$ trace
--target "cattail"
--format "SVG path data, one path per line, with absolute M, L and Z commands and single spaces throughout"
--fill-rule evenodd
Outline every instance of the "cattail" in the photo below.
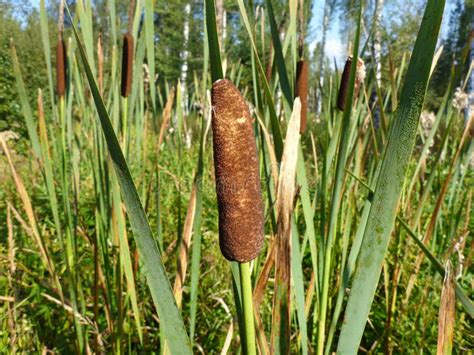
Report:
M 67 60 L 66 47 L 61 33 L 60 33 L 57 44 L 56 53 L 56 72 L 57 76 L 56 81 L 56 92 L 58 97 L 64 96 L 66 91 L 67 65 Z
M 130 32 L 127 32 L 123 38 L 122 64 L 121 95 L 127 98 L 131 91 L 132 80 L 133 60 L 133 50 L 134 42 L 133 37 Z
M 296 86 L 295 89 L 295 97 L 300 97 L 301 105 L 301 116 L 300 133 L 304 133 L 306 128 L 307 118 L 307 108 L 308 86 L 308 71 L 309 67 L 307 62 L 303 60 L 297 62 Z
M 211 94 L 213 111 L 212 123 L 216 184 L 219 215 L 219 239 L 221 251 L 228 260 L 244 263 L 254 259 L 259 253 L 263 245 L 263 206 L 259 174 L 259 167 L 254 132 L 248 107 L 240 93 L 230 80 L 217 80 L 213 85 Z
M 351 66 L 352 62 L 352 56 L 349 56 L 347 60 L 342 74 L 338 97 L 338 103 L 337 103 L 339 110 L 344 111 L 346 104 L 347 99 L 349 82 Z M 353 97 L 355 98 L 358 96 L 360 85 L 363 81 L 365 77 L 365 66 L 363 60 L 360 58 L 358 58 L 354 88 L 354 92 Z

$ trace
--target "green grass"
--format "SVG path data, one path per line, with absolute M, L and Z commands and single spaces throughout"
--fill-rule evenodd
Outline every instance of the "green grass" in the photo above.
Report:
M 155 1 L 138 2 L 131 25 L 135 40 L 135 58 L 132 91 L 125 104 L 120 97 L 120 36 L 115 2 L 111 1 L 109 37 L 104 45 L 108 54 L 102 96 L 97 87 L 97 34 L 89 1 L 79 2 L 73 28 L 66 30 L 70 79 L 65 99 L 58 100 L 53 91 L 55 62 L 44 2 L 39 9 L 48 77 L 38 97 L 27 97 L 28 79 L 21 76 L 21 66 L 12 43 L 12 64 L 28 138 L 26 153 L 10 142 L 6 143 L 10 160 L 0 155 L 0 307 L 0 352 L 39 352 L 45 348 L 62 353 L 102 352 L 219 353 L 225 346 L 229 353 L 239 353 L 254 332 L 258 353 L 354 353 L 362 351 L 405 353 L 436 352 L 439 309 L 445 264 L 450 260 L 456 273 L 456 316 L 454 324 L 454 350 L 461 353 L 474 347 L 472 292 L 471 246 L 473 169 L 468 167 L 474 150 L 461 114 L 450 106 L 460 65 L 453 74 L 431 130 L 426 137 L 418 124 L 445 2 L 429 0 L 409 64 L 393 63 L 399 71 L 383 81 L 389 84 L 376 89 L 370 71 L 358 95 L 342 113 L 335 110 L 340 73 L 328 73 L 324 81 L 321 116 L 316 118 L 314 108 L 308 112 L 308 129 L 294 146 L 297 151 L 295 178 L 287 183 L 297 186 L 294 204 L 290 204 L 288 224 L 289 265 L 271 257 L 272 244 L 277 245 L 282 218 L 276 203 L 280 164 L 285 148 L 296 142 L 286 140 L 293 104 L 292 83 L 297 59 L 297 1 L 288 1 L 289 22 L 282 42 L 271 0 L 265 1 L 264 27 L 247 2 L 239 0 L 236 5 L 248 43 L 249 65 L 227 62 L 227 73 L 254 108 L 255 128 L 265 206 L 265 244 L 261 254 L 240 274 L 237 264 L 228 264 L 219 251 L 214 169 L 209 128 L 211 107 L 208 91 L 212 82 L 224 76 L 221 60 L 229 60 L 219 46 L 213 0 L 205 1 L 204 75 L 190 74 L 188 113 L 181 109 L 183 99 L 177 81 L 153 89 L 144 82 L 143 65 L 147 61 L 150 73 L 160 73 L 160 63 L 154 63 L 152 12 Z M 363 55 L 369 71 L 372 57 L 358 45 L 367 41 L 360 29 L 360 18 L 354 22 L 353 56 Z M 250 286 L 254 293 L 256 329 L 244 328 L 243 306 L 248 305 Z M 180 308 L 176 306 L 172 285 L 183 262 L 187 265 Z M 372 121 L 374 113 L 366 99 L 375 88 L 384 121 L 378 130 Z M 262 38 L 274 47 L 274 67 L 270 78 L 265 77 L 268 53 L 262 53 Z M 180 260 L 187 217 L 193 217 L 186 259 Z M 285 284 L 278 284 L 275 270 L 290 270 L 289 296 Z M 291 315 L 286 324 L 275 318 L 275 304 L 286 306 L 277 311 Z M 169 119 L 161 147 L 157 147 L 160 128 L 167 114 Z M 178 90 L 168 113 L 165 108 L 173 86 Z M 187 216 L 193 185 L 195 189 L 193 216 Z M 50 97 L 51 107 L 38 108 L 44 97 Z M 145 12 L 143 31 L 138 31 L 141 11 Z M 356 77 L 352 66 L 350 91 Z M 250 80 L 241 79 L 246 70 Z

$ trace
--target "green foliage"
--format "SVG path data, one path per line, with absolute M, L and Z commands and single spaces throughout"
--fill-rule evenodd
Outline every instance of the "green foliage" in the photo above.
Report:
M 44 86 L 47 80 L 47 75 L 42 48 L 38 12 L 21 6 L 16 7 L 2 3 L 0 9 L 0 131 L 10 129 L 18 133 L 23 137 L 26 137 L 26 131 L 23 125 L 20 124 L 21 120 L 21 111 L 18 96 L 15 87 L 15 78 L 13 74 L 10 50 L 10 38 L 15 41 L 19 59 L 22 64 L 22 73 L 24 77 L 28 78 L 28 87 L 27 85 L 28 96 L 33 104 L 37 95 L 37 89 Z M 22 16 L 23 21 L 21 24 L 16 17 L 22 10 L 25 12 Z M 49 107 L 47 101 L 45 107 Z
M 220 253 L 213 159 L 210 136 L 200 139 L 209 123 L 211 109 L 208 94 L 216 42 L 210 54 L 205 43 L 203 2 L 191 2 L 187 111 L 183 109 L 180 92 L 171 100 L 172 89 L 181 73 L 186 0 L 154 3 L 152 43 L 157 84 L 156 107 L 151 108 L 151 91 L 143 67 L 149 50 L 144 33 L 144 16 L 136 15 L 133 26 L 141 31 L 136 40 L 134 84 L 127 102 L 119 96 L 121 34 L 128 28 L 128 1 L 86 1 L 95 16 L 74 7 L 80 41 L 86 41 L 97 71 L 97 37 L 102 32 L 104 51 L 104 85 L 101 99 L 93 82 L 99 77 L 88 73 L 68 20 L 64 34 L 68 41 L 71 82 L 66 100 L 50 102 L 48 76 L 54 77 L 58 1 L 47 1 L 52 72 L 47 73 L 37 13 L 23 3 L 0 1 L 0 130 L 11 129 L 23 135 L 21 143 L 7 142 L 13 165 L 33 208 L 33 223 L 24 203 L 25 197 L 4 153 L 0 153 L 0 351 L 78 353 L 138 353 L 165 352 L 165 338 L 191 330 L 193 352 L 219 353 L 228 344 L 228 353 L 239 353 L 243 341 L 237 317 L 241 306 L 233 295 L 233 272 Z M 434 37 L 421 43 L 430 50 L 411 56 L 418 64 L 407 77 L 403 54 L 408 64 L 421 19 L 417 10 L 404 14 L 401 2 L 388 2 L 382 34 L 382 86 L 378 93 L 386 123 L 377 129 L 370 96 L 374 83 L 371 51 L 364 47 L 368 33 L 361 29 L 360 47 L 351 49 L 364 53 L 368 74 L 352 106 L 344 114 L 335 110 L 341 68 L 336 73 L 331 62 L 325 62 L 321 111 L 309 110 L 307 130 L 300 138 L 297 161 L 297 192 L 292 213 L 292 303 L 290 353 L 331 353 L 347 334 L 341 333 L 349 298 L 366 293 L 369 285 L 355 286 L 353 275 L 361 274 L 369 259 L 377 257 L 383 273 L 374 288 L 373 304 L 368 294 L 360 303 L 371 309 L 367 317 L 358 318 L 357 328 L 365 327 L 358 340 L 352 345 L 377 353 L 436 353 L 441 288 L 445 262 L 451 260 L 457 276 L 454 346 L 458 352 L 468 352 L 474 345 L 472 330 L 472 246 L 468 235 L 473 228 L 471 188 L 474 178 L 471 168 L 474 143 L 464 136 L 464 118 L 451 107 L 452 90 L 464 80 L 466 62 L 462 60 L 464 13 L 453 18 L 451 51 L 464 69 L 454 72 L 448 89 L 433 81 L 430 108 L 436 112 L 438 125 L 418 127 L 415 118 L 422 108 L 419 100 L 413 107 L 406 103 L 424 94 L 403 89 L 399 109 L 411 107 L 411 115 L 394 114 L 389 102 L 401 92 L 391 92 L 393 80 L 413 90 L 412 79 L 425 84 Z M 250 265 L 252 288 L 257 288 L 276 231 L 275 186 L 287 123 L 292 104 L 294 63 L 299 55 L 291 45 L 298 34 L 290 25 L 289 1 L 272 0 L 275 21 L 270 24 L 269 1 L 225 1 L 227 33 L 221 52 L 226 77 L 231 78 L 253 108 L 265 206 L 265 242 L 262 254 Z M 396 223 L 385 231 L 387 253 L 371 246 L 373 221 L 394 209 L 369 214 L 371 206 L 387 196 L 369 190 L 398 178 L 401 195 Z M 193 182 L 198 188 L 195 217 L 187 251 L 181 309 L 175 310 L 168 284 L 181 276 L 178 267 Z M 263 328 L 256 331 L 258 348 L 271 343 L 275 278 L 272 266 L 257 314 Z M 386 166 L 380 174 L 379 163 L 393 156 L 394 141 L 407 150 L 414 141 L 415 150 L 398 155 L 396 165 L 406 167 L 407 174 L 401 178 Z M 27 100 L 19 100 L 10 52 L 10 37 L 14 38 Z M 32 234 L 34 220 L 56 272 L 66 304 Z M 353 39 L 357 26 L 352 11 L 359 2 L 340 1 L 337 10 L 346 9 L 347 38 Z M 281 35 L 281 52 L 274 54 L 272 69 L 267 76 L 271 45 L 278 43 L 277 30 Z M 43 88 L 44 124 L 37 109 L 38 88 Z M 373 1 L 362 13 L 367 30 L 372 19 Z M 320 50 L 311 57 L 313 90 Z M 121 197 L 113 163 L 117 168 L 125 195 Z M 161 271 L 159 282 L 150 281 L 150 271 Z M 25 101 L 32 108 L 32 115 L 23 116 Z M 451 68 L 452 53 L 440 61 Z M 166 346 L 181 349 L 185 341 L 178 341 Z M 40 146 L 31 151 L 37 134 Z M 160 247 L 160 258 L 157 253 L 152 236 Z M 117 23 L 109 17 L 113 6 Z M 101 121 L 108 136 L 103 135 Z
M 448 86 L 448 82 L 446 79 L 447 73 L 451 72 L 451 67 L 453 63 L 463 63 L 462 70 L 459 71 L 457 81 L 459 81 L 466 76 L 470 63 L 463 58 L 466 53 L 466 49 L 469 45 L 469 40 L 473 34 L 472 18 L 474 18 L 474 2 L 470 1 L 455 0 L 451 11 L 449 25 L 446 36 L 443 41 L 444 49 L 439 64 L 433 74 L 432 86 L 430 92 L 430 100 L 429 105 L 438 109 L 437 100 L 446 90 Z

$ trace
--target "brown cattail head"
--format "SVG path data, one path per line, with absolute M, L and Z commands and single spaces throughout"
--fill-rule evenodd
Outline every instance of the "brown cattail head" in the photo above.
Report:
M 349 56 L 345 64 L 341 79 L 341 82 L 339 90 L 337 106 L 338 106 L 339 110 L 344 111 L 346 104 L 349 86 L 350 73 L 352 61 L 352 56 Z M 363 60 L 360 58 L 358 58 L 354 88 L 353 98 L 357 97 L 359 92 L 360 86 L 363 81 L 365 77 L 365 66 Z
M 66 91 L 67 69 L 67 56 L 65 43 L 63 39 L 62 34 L 60 34 L 58 39 L 56 51 L 56 75 L 57 73 L 56 82 L 56 92 L 58 97 L 64 96 Z
M 213 110 L 212 122 L 214 155 L 216 182 L 219 216 L 219 241 L 222 254 L 230 261 L 247 262 L 255 258 L 259 253 L 263 245 L 263 227 L 264 223 L 262 195 L 260 183 L 258 157 L 251 116 L 247 105 L 240 93 L 230 80 L 223 79 L 215 82 L 212 87 L 211 97 Z
M 295 97 L 300 97 L 301 105 L 301 114 L 300 133 L 304 133 L 306 128 L 307 118 L 307 110 L 308 88 L 308 74 L 309 66 L 307 62 L 303 60 L 297 62 L 296 84 L 295 91 Z
M 133 37 L 130 32 L 127 32 L 123 38 L 122 64 L 121 92 L 122 97 L 128 97 L 131 91 L 133 68 L 133 53 L 134 41 Z

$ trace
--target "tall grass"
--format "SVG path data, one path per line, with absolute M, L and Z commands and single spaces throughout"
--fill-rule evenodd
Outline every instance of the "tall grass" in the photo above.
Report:
M 109 36 L 100 37 L 94 26 L 92 1 L 78 1 L 68 29 L 49 27 L 44 1 L 40 2 L 40 18 L 48 81 L 35 99 L 29 97 L 13 42 L 12 63 L 29 142 L 29 157 L 20 159 L 14 146 L 0 139 L 10 186 L 5 188 L 5 214 L 8 252 L 0 263 L 8 262 L 6 282 L 2 280 L 0 348 L 29 352 L 47 349 L 62 352 L 150 352 L 178 354 L 195 352 L 296 353 L 419 352 L 463 351 L 473 346 L 468 330 L 474 311 L 470 292 L 472 246 L 468 241 L 472 219 L 471 162 L 474 146 L 469 138 L 471 121 L 465 126 L 460 112 L 450 106 L 461 66 L 456 67 L 429 132 L 418 124 L 431 73 L 439 56 L 434 55 L 445 1 L 429 0 L 407 68 L 404 62 L 393 63 L 382 88 L 377 85 L 362 29 L 363 2 L 359 2 L 351 55 L 342 76 L 337 72 L 327 75 L 322 88 L 320 116 L 316 117 L 311 94 L 311 60 L 296 47 L 304 27 L 300 25 L 302 1 L 289 0 L 286 6 L 289 20 L 282 37 L 272 0 L 265 0 L 263 10 L 241 0 L 237 4 L 251 60 L 248 68 L 229 62 L 219 40 L 214 1 L 205 0 L 203 76 L 191 73 L 189 83 L 169 82 L 159 88 L 153 80 L 161 67 L 155 61 L 154 9 L 161 4 L 149 0 L 130 3 L 128 29 L 122 43 L 114 0 L 109 2 Z M 239 186 L 256 181 L 263 194 L 262 209 L 254 199 L 240 206 L 242 192 L 225 201 L 214 189 L 223 168 L 230 183 Z M 234 123 L 246 117 L 246 134 L 225 157 L 216 152 L 216 139 L 235 141 L 240 133 L 224 114 L 221 131 L 215 127 L 218 115 L 233 109 Z M 234 209 L 236 224 L 222 226 L 226 203 Z M 217 99 L 216 86 L 232 82 L 232 93 Z M 56 56 L 51 54 L 50 33 L 60 35 Z M 359 56 L 366 64 L 368 75 L 363 81 L 358 74 Z M 233 261 L 229 267 L 217 246 L 220 237 L 223 254 Z M 239 168 L 230 159 L 254 162 Z M 245 69 L 252 75 L 247 83 L 240 81 Z M 50 95 L 51 107 L 43 107 L 43 95 Z M 189 103 L 181 93 L 181 85 L 187 85 Z M 263 49 L 272 43 L 272 59 Z M 214 155 L 209 148 L 211 133 L 214 140 Z M 235 110 L 236 96 L 242 107 Z M 381 123 L 374 122 L 378 110 Z

